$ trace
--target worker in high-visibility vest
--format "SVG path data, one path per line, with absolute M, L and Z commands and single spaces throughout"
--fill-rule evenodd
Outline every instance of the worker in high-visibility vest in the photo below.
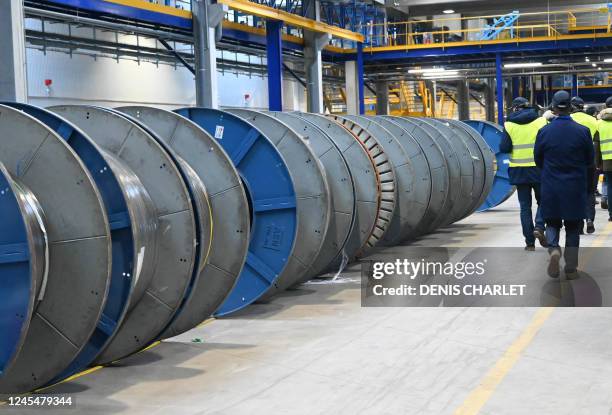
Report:
M 603 171 L 605 178 L 605 183 L 608 187 L 612 182 L 612 97 L 609 97 L 606 101 L 606 108 L 602 110 L 599 116 L 600 120 L 598 127 L 600 142 L 599 152 L 596 152 L 598 161 L 601 160 L 601 170 Z M 609 215 L 609 221 L 612 221 L 612 203 L 606 202 Z M 607 191 L 605 196 L 609 196 Z M 610 191 L 609 186 L 606 190 Z
M 599 141 L 598 124 L 597 119 L 593 117 L 585 112 L 585 103 L 583 99 L 579 97 L 575 97 L 571 98 L 572 112 L 571 116 L 573 120 L 589 129 L 595 148 L 596 153 L 599 146 Z M 588 171 L 587 198 L 587 204 L 586 217 L 587 233 L 591 234 L 595 232 L 594 222 L 596 213 L 595 204 L 596 206 L 596 192 L 598 176 L 594 159 Z
M 594 146 L 589 129 L 575 122 L 570 115 L 571 109 L 571 97 L 567 91 L 558 91 L 553 97 L 553 111 L 557 116 L 538 132 L 534 150 L 534 157 L 537 166 L 541 168 L 541 205 L 542 215 L 546 223 L 546 236 L 549 247 L 550 261 L 548 267 L 549 277 L 558 278 L 560 274 L 560 260 L 562 252 L 559 243 L 561 228 L 565 227 L 566 235 L 565 254 L 565 272 L 568 279 L 578 278 L 578 254 L 580 242 L 580 229 L 586 214 L 587 184 L 587 170 L 594 163 Z
M 547 124 L 546 120 L 538 115 L 538 111 L 530 105 L 529 101 L 521 96 L 512 101 L 511 111 L 505 124 L 504 136 L 500 145 L 501 152 L 510 154 L 509 175 L 510 183 L 516 187 L 520 206 L 520 216 L 523 234 L 526 245 L 525 250 L 530 251 L 535 250 L 535 241 L 537 238 L 542 246 L 546 246 L 545 229 L 545 223 L 542 217 L 540 207 L 540 169 L 536 166 L 533 152 L 537 134 L 540 129 Z M 538 205 L 535 217 L 535 225 L 532 211 L 533 198 L 532 192 Z

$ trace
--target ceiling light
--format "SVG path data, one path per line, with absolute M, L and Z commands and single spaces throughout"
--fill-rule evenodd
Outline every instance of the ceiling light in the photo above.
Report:
M 589 57 L 585 57 L 585 61 L 588 62 L 590 61 Z
M 416 69 L 412 69 L 408 71 L 408 73 L 413 74 L 435 73 L 445 72 L 446 70 L 443 68 L 441 67 L 440 68 L 436 68 Z
M 442 11 L 444 12 L 442 13 L 447 14 L 452 14 L 456 12 L 452 9 L 447 9 Z
M 612 63 L 612 58 L 607 58 L 606 60 L 605 58 L 603 62 L 608 63 Z
M 595 67 L 598 65 L 596 63 L 592 63 L 592 66 Z
M 600 67 L 597 68 L 598 70 L 602 70 L 602 68 Z
M 514 63 L 506 64 L 505 63 L 504 68 L 527 68 L 538 67 L 543 65 L 543 63 L 539 62 L 528 62 L 526 63 Z
M 446 71 L 442 73 L 429 73 L 423 74 L 423 78 L 431 79 L 435 79 L 449 77 L 453 77 L 459 75 L 459 71 Z

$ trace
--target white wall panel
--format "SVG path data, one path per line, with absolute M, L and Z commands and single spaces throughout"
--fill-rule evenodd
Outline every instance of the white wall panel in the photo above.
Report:
M 28 87 L 29 100 L 32 104 L 42 106 L 83 103 L 106 106 L 114 106 L 134 104 L 154 105 L 164 108 L 173 108 L 195 104 L 194 76 L 182 66 L 156 65 L 152 63 L 123 60 L 118 61 L 108 58 L 73 55 L 50 51 L 45 54 L 40 50 L 27 49 Z M 228 107 L 244 107 L 266 109 L 268 104 L 267 87 L 267 78 L 225 72 L 219 74 L 219 85 L 220 105 Z M 285 110 L 302 110 L 305 106 L 304 89 L 294 80 L 284 79 Z M 45 79 L 52 79 L 52 84 L 48 92 L 44 83 Z M 251 98 L 245 99 L 247 93 Z

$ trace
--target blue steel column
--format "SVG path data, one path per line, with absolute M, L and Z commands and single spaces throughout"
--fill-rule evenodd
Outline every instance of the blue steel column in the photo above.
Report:
M 282 111 L 282 97 L 283 93 L 282 88 L 282 38 L 281 34 L 282 30 L 283 22 L 275 20 L 267 20 L 266 25 L 267 62 L 268 78 L 268 89 L 269 111 Z
M 573 74 L 572 77 L 572 96 L 578 96 L 578 76 L 577 74 Z
M 502 70 L 503 68 L 502 55 L 498 52 L 496 55 L 496 79 L 497 85 L 496 92 L 497 96 L 498 114 L 498 124 L 503 126 L 505 121 L 504 112 L 504 97 L 503 78 L 503 74 Z
M 358 88 L 359 110 L 359 115 L 365 115 L 364 90 L 364 76 L 363 53 L 363 43 L 359 42 L 357 44 L 357 54 L 356 58 L 357 62 L 357 74 Z

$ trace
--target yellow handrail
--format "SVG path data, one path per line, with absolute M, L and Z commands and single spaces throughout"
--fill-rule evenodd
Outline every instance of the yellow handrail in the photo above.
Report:
M 436 44 L 443 45 L 464 41 L 479 41 L 478 33 L 484 33 L 493 19 L 501 17 L 503 15 L 489 15 L 470 17 L 445 17 L 437 19 L 414 20 L 384 23 L 388 31 L 381 35 L 371 36 L 369 44 L 383 46 Z M 520 14 L 514 25 L 500 31 L 492 41 L 505 39 L 554 38 L 567 35 L 591 33 L 612 33 L 612 16 L 608 8 L 585 8 L 583 9 Z M 451 29 L 450 27 L 465 27 L 464 21 L 476 22 L 478 27 Z M 429 30 L 418 30 L 422 26 L 429 27 Z M 371 27 L 384 25 L 378 23 Z M 491 40 L 480 40 L 486 42 Z

